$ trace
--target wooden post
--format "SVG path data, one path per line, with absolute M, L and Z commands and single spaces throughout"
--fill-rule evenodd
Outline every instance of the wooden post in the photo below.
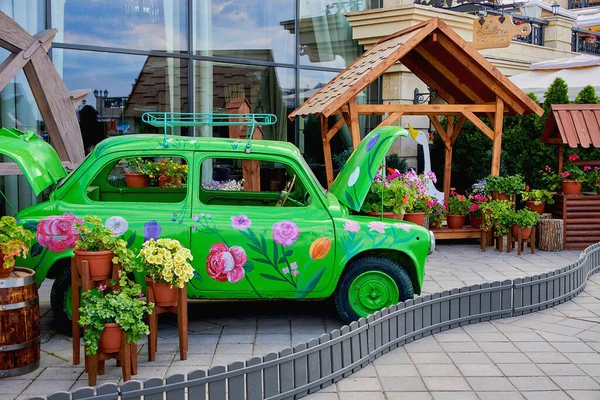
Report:
M 453 146 L 451 140 L 453 134 L 454 128 L 454 116 L 450 114 L 447 118 L 447 128 L 444 141 L 445 147 L 445 154 L 444 177 L 443 185 L 444 195 L 444 204 L 448 204 L 449 199 L 450 195 L 451 179 L 452 165 L 452 154 Z
M 563 169 L 564 161 L 564 149 L 563 144 L 559 144 L 558 147 L 558 173 L 561 174 Z
M 348 103 L 349 114 L 350 118 L 350 126 L 349 124 L 352 140 L 353 148 L 356 149 L 361 140 L 360 135 L 360 130 L 358 116 L 358 108 L 356 96 L 354 96 Z
M 498 176 L 500 172 L 501 155 L 502 133 L 502 128 L 504 112 L 504 102 L 500 97 L 496 97 L 496 108 L 494 122 L 494 135 L 492 155 L 492 165 L 491 172 L 493 176 Z
M 333 164 L 330 146 L 329 140 L 327 134 L 329 130 L 327 117 L 321 115 L 321 131 L 323 147 L 327 182 L 328 188 L 330 188 L 332 184 L 334 179 L 333 172 Z

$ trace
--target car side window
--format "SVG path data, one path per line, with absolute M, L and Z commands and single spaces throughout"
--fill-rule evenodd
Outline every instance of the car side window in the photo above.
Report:
M 88 187 L 87 194 L 90 199 L 99 202 L 133 202 L 156 203 L 178 203 L 185 200 L 187 193 L 188 171 L 188 162 L 182 157 L 145 156 L 116 159 L 107 162 Z
M 299 207 L 305 207 L 311 203 L 311 197 L 300 177 L 292 166 L 282 163 L 254 159 L 214 158 L 202 161 L 200 200 L 205 204 L 240 206 L 241 205 Z

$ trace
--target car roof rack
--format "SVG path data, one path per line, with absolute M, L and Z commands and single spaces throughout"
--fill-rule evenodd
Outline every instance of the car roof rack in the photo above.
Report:
M 169 127 L 171 130 L 171 135 L 174 127 L 217 126 L 246 126 L 246 139 L 248 140 L 245 151 L 249 154 L 251 142 L 256 126 L 265 126 L 274 125 L 278 118 L 272 114 L 238 114 L 216 113 L 193 113 L 171 112 L 145 112 L 142 116 L 142 121 L 154 127 L 162 127 L 164 134 L 164 141 L 166 145 Z

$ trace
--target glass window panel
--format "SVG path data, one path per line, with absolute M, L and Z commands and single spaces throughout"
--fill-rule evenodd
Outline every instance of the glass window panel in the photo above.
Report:
M 91 45 L 98 46 L 174 52 L 186 52 L 188 44 L 187 37 L 187 0 L 51 0 L 52 27 L 59 29 L 56 42 Z
M 330 0 L 300 0 L 299 30 L 300 34 L 300 64 L 336 68 L 344 68 L 353 62 L 363 51 L 362 46 L 358 45 L 357 41 L 352 39 L 352 29 L 343 13 L 368 9 L 371 2 L 370 0 L 352 0 L 348 1 Z
M 53 49 L 53 62 L 63 79 L 68 90 L 90 88 L 94 90 L 77 109 L 86 150 L 107 136 L 136 133 L 162 133 L 162 131 L 141 122 L 141 115 L 148 111 L 162 111 L 183 112 L 187 111 L 187 61 L 175 58 L 118 54 L 73 50 Z M 174 134 L 187 134 L 186 129 L 174 129 Z
M 197 54 L 212 56 L 220 56 L 255 59 L 283 63 L 295 63 L 295 38 L 294 34 L 295 6 L 295 0 L 213 0 L 212 2 L 203 0 L 195 0 L 194 25 L 195 49 Z

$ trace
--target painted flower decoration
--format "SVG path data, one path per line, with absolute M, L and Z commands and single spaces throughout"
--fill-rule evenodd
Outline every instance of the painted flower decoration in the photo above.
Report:
M 353 171 L 348 180 L 348 186 L 351 187 L 356 183 L 360 175 L 360 168 L 358 165 L 354 171 Z
M 309 254 L 312 260 L 320 260 L 326 257 L 330 250 L 331 246 L 331 239 L 324 237 L 315 240 L 311 245 L 309 250 Z
M 153 239 L 157 240 L 160 236 L 162 229 L 156 220 L 154 220 L 147 222 L 144 226 L 144 235 L 145 237 L 144 242 L 149 241 L 147 240 Z
M 393 226 L 395 228 L 401 229 L 405 231 L 405 232 L 409 232 L 411 228 L 411 225 L 406 223 L 394 223 Z
M 123 235 L 128 229 L 128 223 L 126 219 L 120 216 L 114 216 L 108 218 L 105 223 L 105 227 L 113 232 L 113 237 L 119 237 Z
M 252 221 L 245 215 L 241 215 L 239 216 L 232 216 L 231 218 L 232 226 L 235 230 L 236 229 L 244 231 L 252 225 Z
M 295 243 L 299 236 L 300 232 L 298 226 L 294 222 L 290 221 L 282 221 L 275 223 L 272 227 L 272 233 L 274 241 L 277 243 L 287 247 L 291 246 Z
M 349 232 L 353 232 L 355 233 L 360 231 L 360 225 L 355 221 L 346 221 L 344 225 L 344 229 Z
M 61 216 L 50 216 L 43 219 L 37 225 L 36 239 L 41 246 L 48 249 L 53 252 L 62 252 L 68 249 L 74 248 L 78 238 L 74 223 L 83 224 L 83 220 L 70 213 L 66 213 Z
M 385 231 L 386 226 L 384 223 L 376 221 L 371 221 L 373 222 L 369 222 L 368 226 L 370 230 L 371 231 L 375 231 L 382 234 L 386 232 Z
M 215 243 L 210 249 L 209 255 L 207 257 L 206 268 L 208 275 L 216 281 L 221 282 L 229 281 L 231 283 L 239 282 L 245 275 L 245 271 L 243 267 L 247 260 L 247 256 L 245 250 L 239 246 L 234 246 L 230 248 L 223 243 Z
M 372 139 L 371 138 L 367 144 L 366 149 L 367 153 L 368 152 L 375 146 L 378 141 L 380 137 L 380 134 L 376 134 Z

